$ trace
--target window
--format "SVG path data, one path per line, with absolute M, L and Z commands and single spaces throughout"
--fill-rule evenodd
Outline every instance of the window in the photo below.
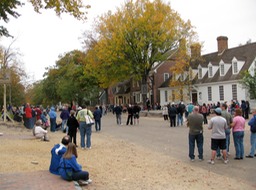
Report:
M 210 77 L 214 76 L 213 75 L 213 70 L 212 66 L 209 66 L 208 69 L 209 72 L 208 75 Z
M 185 78 L 183 73 L 181 74 L 180 75 L 180 81 L 184 81 L 184 77 Z
M 237 86 L 238 85 L 234 84 L 232 86 L 232 98 L 233 100 L 237 100 Z
M 198 78 L 201 79 L 202 77 L 202 68 L 198 68 Z
M 167 81 L 169 77 L 169 73 L 164 73 L 164 81 Z
M 225 72 L 224 68 L 224 64 L 220 64 L 220 76 L 224 76 Z
M 179 96 L 181 102 L 182 100 L 183 102 L 183 89 L 180 89 L 180 98 Z
M 175 100 L 175 92 L 176 91 L 172 90 L 172 102 L 176 101 Z
M 223 101 L 224 99 L 224 87 L 223 86 L 219 86 L 219 93 L 220 101 Z
M 212 101 L 212 87 L 208 87 L 208 101 Z
M 236 74 L 238 73 L 238 65 L 236 60 L 234 63 L 233 61 L 233 73 Z
M 165 95 L 164 93 L 165 98 L 165 102 L 168 102 L 168 91 L 165 91 Z
M 140 93 L 136 94 L 136 100 L 137 104 L 139 102 L 141 102 L 140 99 L 140 94 L 138 94 Z
M 192 80 L 193 78 L 193 71 L 190 67 L 189 69 L 189 80 Z

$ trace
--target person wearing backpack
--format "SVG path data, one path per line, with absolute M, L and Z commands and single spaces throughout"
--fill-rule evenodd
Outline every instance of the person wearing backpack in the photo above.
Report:
M 251 146 L 251 150 L 249 155 L 246 155 L 246 158 L 252 158 L 256 156 L 255 152 L 256 148 L 256 108 L 254 111 L 253 109 L 252 115 L 253 113 L 253 117 L 251 119 L 248 123 L 248 124 L 250 127 L 251 134 L 250 138 Z

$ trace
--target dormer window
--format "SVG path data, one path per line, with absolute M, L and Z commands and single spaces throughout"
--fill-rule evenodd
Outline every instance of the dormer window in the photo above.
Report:
M 213 70 L 212 65 L 209 65 L 208 68 L 208 77 L 213 77 Z
M 164 81 L 167 81 L 169 77 L 169 73 L 164 73 Z
M 234 61 L 233 64 L 233 74 L 237 74 L 238 72 L 238 65 L 237 61 Z
M 225 74 L 225 68 L 223 63 L 221 64 L 220 65 L 220 76 L 224 76 Z
M 202 77 L 202 68 L 200 66 L 198 69 L 198 78 L 201 79 Z
M 192 68 L 189 68 L 189 80 L 192 80 L 193 78 L 193 72 Z
M 184 81 L 184 74 L 181 74 L 180 77 L 180 81 Z

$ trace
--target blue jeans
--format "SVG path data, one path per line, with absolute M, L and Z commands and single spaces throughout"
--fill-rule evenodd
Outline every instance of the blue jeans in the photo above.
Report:
M 96 131 L 100 131 L 101 129 L 101 119 L 99 120 L 95 120 L 95 129 Z
M 93 125 L 88 125 L 84 122 L 80 122 L 80 127 L 79 125 L 80 130 L 81 142 L 81 148 L 85 148 L 85 134 L 86 136 L 86 147 L 89 148 L 91 147 L 91 130 L 92 132 L 91 127 Z
M 62 120 L 62 126 L 61 130 L 63 131 L 66 125 L 67 128 L 67 119 L 64 120 Z
M 116 114 L 117 125 L 121 125 L 121 114 Z
M 226 151 L 229 152 L 230 140 L 230 129 L 226 129 L 225 131 L 226 137 Z M 221 155 L 219 147 L 217 150 L 217 157 L 220 157 Z
M 50 128 L 51 132 L 55 132 L 56 130 L 56 118 L 50 118 Z
M 180 126 L 178 125 L 183 125 L 183 115 L 179 113 L 178 116 L 178 120 L 177 125 Z
M 233 132 L 234 146 L 235 146 L 236 154 L 236 158 L 243 158 L 244 156 L 244 148 L 243 141 L 244 135 L 244 131 L 236 131 L 238 132 Z
M 202 132 L 201 134 L 195 135 L 193 135 L 189 134 L 189 155 L 190 159 L 194 159 L 195 158 L 194 151 L 195 147 L 195 143 L 196 141 L 197 145 L 199 156 L 198 155 L 199 159 L 203 159 L 203 146 L 204 138 Z
M 251 133 L 250 140 L 251 144 L 251 148 L 250 155 L 253 156 L 255 155 L 256 143 L 256 133 Z
M 28 125 L 29 129 L 33 129 L 34 125 L 34 119 L 32 118 L 28 118 Z

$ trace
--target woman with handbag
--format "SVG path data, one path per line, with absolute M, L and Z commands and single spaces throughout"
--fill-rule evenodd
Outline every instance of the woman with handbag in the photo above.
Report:
M 65 180 L 70 181 L 75 180 L 73 181 L 78 181 L 79 184 L 83 184 L 85 185 L 91 183 L 92 181 L 93 180 L 89 179 L 89 174 L 87 171 L 83 171 L 82 168 L 82 167 L 77 161 L 77 156 L 78 158 L 76 146 L 74 143 L 69 143 L 67 147 L 67 150 L 63 156 L 60 161 L 59 169 L 59 173 L 61 177 Z
M 80 137 L 81 135 L 80 141 L 81 139 L 81 148 L 83 149 L 88 148 L 86 149 L 91 149 L 91 137 L 93 121 L 93 116 L 92 112 L 88 109 L 87 109 L 85 105 L 82 106 L 83 109 L 78 112 L 77 115 L 77 120 L 79 123 Z M 85 142 L 85 134 L 86 136 L 86 145 Z

